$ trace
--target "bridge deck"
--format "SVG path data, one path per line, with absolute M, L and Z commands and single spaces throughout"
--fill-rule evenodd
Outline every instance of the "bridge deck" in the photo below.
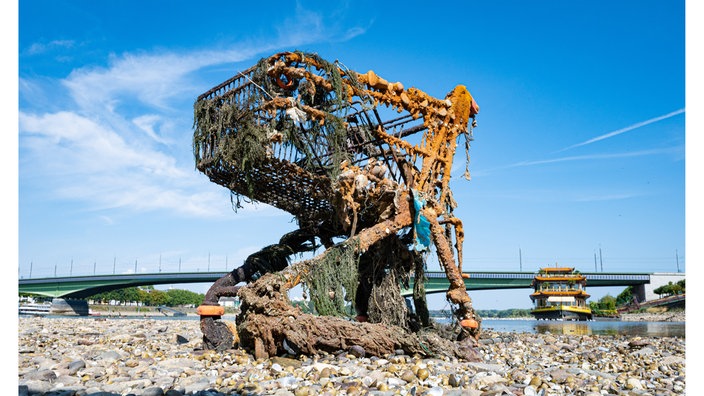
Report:
M 166 284 L 211 283 L 225 275 L 224 272 L 191 272 L 187 273 L 127 274 L 44 278 L 19 279 L 19 292 L 54 297 L 85 298 L 98 293 L 129 287 Z M 480 272 L 468 272 L 469 278 L 464 280 L 468 290 L 478 290 L 524 288 L 530 288 L 535 272 Z M 587 277 L 587 287 L 620 286 L 642 285 L 650 283 L 650 273 L 581 273 Z M 426 272 L 426 293 L 436 293 L 445 292 L 449 286 L 444 272 Z M 411 290 L 403 290 L 402 294 L 407 295 L 411 294 Z

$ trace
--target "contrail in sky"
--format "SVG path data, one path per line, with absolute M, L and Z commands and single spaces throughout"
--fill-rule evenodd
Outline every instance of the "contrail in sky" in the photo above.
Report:
M 657 122 L 674 116 L 685 112 L 684 108 L 641 122 L 637 123 L 615 131 L 610 132 L 605 134 L 574 145 L 568 147 L 556 152 L 562 152 L 574 148 L 586 145 L 609 138 L 632 130 Z
M 474 172 L 473 175 L 486 175 L 494 171 L 506 169 L 563 162 L 574 161 L 587 161 L 605 159 L 612 159 L 636 157 L 651 155 L 668 154 L 681 152 L 681 148 L 677 147 L 673 147 L 669 148 L 661 148 L 649 150 L 636 151 L 621 153 L 582 155 L 542 160 L 528 161 L 522 161 L 511 164 L 488 169 L 479 170 Z

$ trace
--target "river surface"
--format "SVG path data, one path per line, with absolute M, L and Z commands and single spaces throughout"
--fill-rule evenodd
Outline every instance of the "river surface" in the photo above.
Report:
M 550 321 L 526 319 L 484 319 L 481 324 L 482 328 L 500 332 L 532 333 L 566 335 L 617 335 L 651 337 L 657 337 L 664 336 L 685 338 L 685 322 L 648 322 L 636 321 L 602 320 L 578 322 L 574 321 Z

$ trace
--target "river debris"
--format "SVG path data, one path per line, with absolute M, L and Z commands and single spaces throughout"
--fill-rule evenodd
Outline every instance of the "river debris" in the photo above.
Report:
M 454 155 L 461 137 L 469 160 L 469 144 L 479 108 L 465 86 L 459 84 L 443 99 L 435 98 L 418 89 L 384 79 L 371 70 L 361 74 L 311 53 L 283 52 L 268 57 L 198 97 L 194 105 L 194 151 L 196 167 L 212 181 L 230 190 L 235 211 L 245 202 L 266 203 L 294 215 L 298 229 L 282 236 L 279 242 L 250 255 L 241 266 L 214 283 L 198 310 L 205 349 L 226 350 L 238 344 L 262 358 L 289 353 L 306 354 L 360 347 L 368 354 L 378 356 L 398 350 L 425 355 L 449 355 L 470 360 L 476 357 L 472 349 L 479 337 L 481 320 L 474 311 L 463 280 L 462 265 L 463 226 L 453 214 L 456 204 L 449 186 Z M 426 261 L 433 246 L 449 282 L 447 295 L 459 324 L 455 339 L 449 340 L 425 331 L 430 325 L 423 281 Z M 306 314 L 289 302 L 288 291 L 301 283 L 318 315 Z M 242 302 L 236 324 L 223 322 L 219 297 L 239 296 Z M 291 264 L 291 257 L 323 247 L 323 252 L 310 259 Z M 401 294 L 402 288 L 413 291 L 411 307 Z

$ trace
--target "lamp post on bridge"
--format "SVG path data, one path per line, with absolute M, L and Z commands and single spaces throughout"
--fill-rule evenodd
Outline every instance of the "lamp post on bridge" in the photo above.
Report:
M 519 249 L 519 272 L 522 272 L 522 254 L 520 246 Z
M 677 271 L 679 274 L 680 270 L 679 265 L 678 252 L 676 248 L 676 259 Z
M 597 261 L 596 252 L 594 252 L 594 260 L 595 268 L 595 272 L 598 272 L 597 267 Z

